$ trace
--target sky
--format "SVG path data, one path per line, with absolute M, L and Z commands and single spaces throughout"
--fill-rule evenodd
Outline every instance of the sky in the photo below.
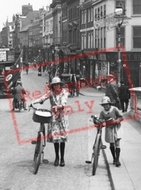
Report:
M 12 18 L 13 14 L 22 13 L 22 5 L 28 5 L 30 3 L 31 6 L 32 4 L 33 10 L 38 10 L 43 7 L 46 8 L 46 6 L 51 4 L 52 2 L 52 0 L 3 0 L 3 1 L 1 0 L 0 5 L 0 31 L 1 31 L 3 27 L 3 23 L 5 23 L 8 17 L 8 21 L 11 22 L 12 20 Z

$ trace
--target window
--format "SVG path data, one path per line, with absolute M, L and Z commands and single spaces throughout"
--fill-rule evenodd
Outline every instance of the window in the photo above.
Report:
M 141 0 L 133 0 L 133 14 L 141 14 Z
M 96 21 L 98 17 L 98 13 L 96 8 L 95 10 L 95 21 Z
M 88 22 L 94 21 L 93 20 L 93 8 L 89 8 L 87 12 L 88 12 Z
M 46 32 L 49 32 L 49 21 L 47 19 L 46 24 Z
M 120 30 L 121 34 L 120 35 L 120 46 L 125 46 L 125 27 L 121 27 Z M 116 28 L 116 46 L 118 46 L 118 28 Z
M 77 9 L 75 5 L 74 10 L 74 16 L 76 19 L 77 15 Z
M 81 23 L 84 24 L 84 11 L 82 11 L 81 18 Z
M 104 48 L 106 48 L 106 27 L 104 27 Z
M 77 7 L 76 12 L 76 17 L 79 17 L 79 7 Z
M 53 30 L 53 20 L 50 20 L 50 32 L 54 31 Z
M 100 41 L 101 43 L 100 38 L 100 28 L 98 28 L 98 49 L 100 49 Z
M 135 26 L 137 27 L 133 27 L 133 48 L 141 48 L 141 26 Z
M 70 19 L 70 9 L 69 11 L 69 21 Z
M 100 8 L 98 8 L 98 21 L 100 18 Z
M 101 5 L 100 10 L 100 16 L 102 19 L 103 15 L 103 7 Z
M 104 5 L 104 19 L 106 16 L 106 5 Z
M 83 33 L 81 35 L 81 47 L 82 51 L 84 49 L 86 49 L 86 35 L 87 34 Z
M 101 50 L 103 47 L 103 28 L 101 28 Z
M 86 49 L 86 34 L 84 34 L 84 49 Z
M 95 29 L 95 48 L 98 48 L 98 29 Z
M 93 8 L 91 8 L 91 21 L 93 21 Z
M 94 48 L 93 41 L 93 30 L 91 33 L 91 48 Z
M 73 44 L 75 44 L 77 40 L 76 37 L 77 37 L 76 34 L 77 36 L 76 30 L 73 30 Z M 67 33 L 67 32 L 66 31 L 66 33 Z
M 84 12 L 84 25 L 86 22 L 86 9 Z
M 88 47 L 90 50 L 91 46 L 91 33 L 89 31 L 88 36 Z
M 88 22 L 92 21 L 91 20 L 91 9 L 88 9 Z
M 72 20 L 73 16 L 72 14 L 73 10 L 71 8 L 70 13 L 70 20 Z
M 89 31 L 91 32 L 88 32 L 88 47 L 89 49 L 93 48 L 93 31 Z

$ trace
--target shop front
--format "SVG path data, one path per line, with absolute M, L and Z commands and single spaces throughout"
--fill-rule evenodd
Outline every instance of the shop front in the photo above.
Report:
M 126 53 L 121 53 L 121 79 L 125 81 L 125 83 L 129 84 L 130 86 L 135 87 L 141 86 L 141 52 L 124 52 Z M 117 64 L 118 57 L 118 53 L 116 52 L 107 52 L 106 55 L 107 60 L 109 63 L 110 67 L 109 69 L 110 73 L 115 73 L 117 76 L 118 66 L 118 62 Z
M 69 73 L 70 69 L 71 65 L 70 67 L 70 58 L 71 52 L 69 48 L 65 46 L 61 46 L 60 49 L 59 54 L 61 62 L 60 63 L 61 73 Z
M 106 54 L 104 53 L 100 53 L 102 54 L 98 54 L 98 58 L 95 63 L 95 79 L 94 77 L 95 81 L 95 85 L 97 86 L 101 85 L 99 86 L 105 86 L 106 84 L 106 76 L 109 72 L 109 67 L 108 63 L 106 59 Z

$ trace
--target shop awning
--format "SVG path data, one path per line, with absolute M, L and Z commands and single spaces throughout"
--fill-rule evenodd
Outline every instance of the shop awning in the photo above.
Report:
M 67 47 L 63 46 L 60 48 L 63 52 L 64 56 L 70 55 L 71 53 L 70 49 Z

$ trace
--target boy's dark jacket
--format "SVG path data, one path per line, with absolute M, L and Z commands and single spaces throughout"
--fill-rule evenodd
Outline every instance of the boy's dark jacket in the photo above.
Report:
M 119 88 L 119 98 L 122 99 L 130 99 L 130 92 L 127 86 L 123 84 L 123 86 L 122 84 Z

